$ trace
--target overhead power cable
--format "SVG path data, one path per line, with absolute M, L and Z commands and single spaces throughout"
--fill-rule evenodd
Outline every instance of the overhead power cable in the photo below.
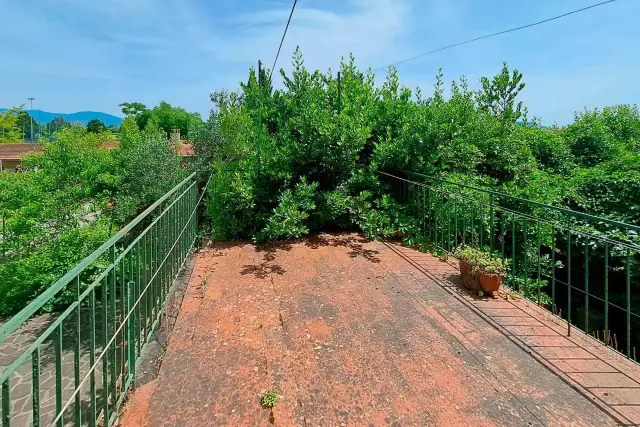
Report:
M 275 67 L 281 50 L 285 37 L 295 9 L 298 0 L 294 0 L 294 2 L 283 34 L 277 53 L 271 71 L 272 74 L 275 69 Z
M 438 52 L 455 47 L 481 40 L 516 31 L 528 28 L 566 17 L 568 16 L 607 4 L 612 3 L 617 0 L 608 0 L 575 10 L 556 16 L 533 23 L 509 29 L 460 42 L 446 46 L 409 58 L 390 64 L 386 66 L 377 68 L 371 71 L 377 71 L 385 69 L 391 66 L 396 66 Z

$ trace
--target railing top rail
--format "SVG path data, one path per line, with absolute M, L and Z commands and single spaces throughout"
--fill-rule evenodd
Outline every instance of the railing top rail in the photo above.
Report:
M 591 221 L 595 221 L 622 228 L 635 231 L 640 233 L 640 226 L 638 226 L 588 214 L 561 207 L 551 205 L 503 193 L 488 189 L 471 186 L 466 184 L 458 183 L 427 175 L 415 172 L 401 170 L 400 172 L 410 175 L 415 175 L 445 183 L 489 194 L 514 200 L 520 202 L 528 203 L 538 207 L 553 210 L 571 216 L 583 218 Z M 403 179 L 402 177 L 380 171 L 377 172 L 394 178 Z
M 195 177 L 196 173 L 194 172 L 175 186 L 114 235 L 72 269 L 69 271 L 18 313 L 9 319 L 5 325 L 0 330 L 0 344 L 16 330 L 45 304 L 49 300 L 54 296 L 75 278 L 81 272 L 113 246 L 130 231 L 166 200 L 174 194 L 182 187 Z

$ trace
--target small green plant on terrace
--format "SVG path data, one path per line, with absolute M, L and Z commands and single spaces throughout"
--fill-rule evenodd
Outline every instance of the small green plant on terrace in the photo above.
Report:
M 468 262 L 473 274 L 480 271 L 491 274 L 504 274 L 507 269 L 510 260 L 504 260 L 498 256 L 469 246 L 459 246 L 454 252 L 454 256 L 460 260 L 464 260 Z
M 275 407 L 278 401 L 278 395 L 276 391 L 272 389 L 269 389 L 265 391 L 261 394 L 260 401 L 261 406 L 267 408 L 271 408 Z
M 548 280 L 540 280 L 528 278 L 516 277 L 511 276 L 508 279 L 509 286 L 523 296 L 531 301 L 544 305 L 552 305 L 552 298 L 543 290 L 548 284 Z

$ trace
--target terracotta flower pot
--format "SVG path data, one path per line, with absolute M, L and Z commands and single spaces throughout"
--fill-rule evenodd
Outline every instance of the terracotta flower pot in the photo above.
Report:
M 477 275 L 474 275 L 471 270 L 470 263 L 466 260 L 460 260 L 459 263 L 461 275 L 462 282 L 465 288 L 471 291 L 476 291 L 480 289 L 480 286 Z
M 500 274 L 495 274 L 483 272 L 479 272 L 479 280 L 482 290 L 492 296 L 493 296 L 495 292 L 499 290 L 501 286 L 503 281 L 504 275 Z
M 461 275 L 461 279 L 464 286 L 467 288 L 469 287 L 469 282 L 472 278 L 469 264 L 467 260 L 459 260 L 459 266 Z

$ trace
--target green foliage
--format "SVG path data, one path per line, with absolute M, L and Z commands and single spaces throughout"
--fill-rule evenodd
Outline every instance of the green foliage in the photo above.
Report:
M 138 102 L 125 102 L 120 104 L 121 110 L 124 115 L 128 117 L 133 116 L 134 118 L 138 116 L 147 110 L 146 105 Z
M 0 143 L 14 143 L 22 141 L 22 132 L 18 121 L 22 107 L 20 106 L 0 113 Z
M 469 246 L 460 246 L 454 250 L 453 254 L 457 259 L 467 261 L 472 273 L 482 272 L 492 274 L 504 275 L 507 270 L 509 264 L 509 260 L 504 260 L 499 256 L 490 252 L 479 249 Z
M 619 221 L 635 224 L 640 224 L 640 154 L 628 154 L 600 164 L 595 167 L 582 169 L 578 172 L 571 183 L 571 187 L 575 189 L 572 200 L 574 208 Z
M 528 147 L 539 169 L 548 171 L 555 174 L 564 175 L 569 174 L 574 166 L 574 159 L 572 155 L 570 146 L 567 143 L 560 130 L 556 128 L 552 128 L 546 129 L 535 126 L 518 125 L 514 130 L 513 138 L 517 140 L 524 141 Z
M 504 64 L 495 77 L 481 78 L 481 89 L 473 92 L 464 76 L 447 86 L 439 69 L 432 92 L 424 96 L 419 87 L 412 91 L 402 85 L 396 69 L 390 68 L 383 83 L 377 86 L 372 71 L 359 72 L 353 56 L 342 60 L 338 73 L 307 70 L 300 50 L 295 51 L 291 74 L 280 70 L 284 87 L 275 90 L 271 82 L 272 70 L 250 70 L 239 91 L 211 93 L 214 110 L 204 123 L 199 116 L 164 102 L 150 109 L 137 102 L 121 104 L 126 117 L 119 130 L 120 149 L 109 151 L 100 149 L 109 139 L 109 132 L 95 132 L 61 123 L 54 142 L 42 142 L 46 152 L 24 160 L 28 171 L 18 178 L 0 173 L 0 209 L 8 218 L 9 231 L 2 241 L 8 255 L 0 265 L 0 295 L 17 296 L 0 311 L 9 313 L 44 287 L 48 281 L 76 261 L 59 255 L 62 247 L 80 258 L 98 241 L 112 233 L 112 226 L 122 226 L 185 176 L 185 172 L 166 135 L 176 128 L 193 143 L 197 157 L 193 165 L 201 180 L 212 176 L 205 203 L 209 230 L 216 240 L 251 238 L 258 242 L 295 238 L 324 227 L 358 228 L 372 238 L 399 238 L 424 250 L 443 250 L 420 234 L 425 220 L 414 213 L 425 206 L 419 188 L 410 188 L 404 196 L 380 172 L 397 174 L 404 169 L 455 183 L 437 185 L 466 201 L 476 213 L 487 210 L 489 195 L 457 184 L 491 188 L 519 197 L 579 210 L 636 224 L 640 223 L 640 159 L 640 115 L 636 106 L 622 105 L 579 113 L 567 128 L 544 128 L 527 120 L 527 110 L 518 97 L 525 87 L 523 75 Z M 545 224 L 537 231 L 516 220 L 511 238 L 517 245 L 516 266 L 538 256 L 537 238 L 548 248 L 555 231 Z M 471 222 L 470 209 L 454 212 L 459 206 L 445 199 L 436 214 L 432 207 L 430 219 L 443 228 L 452 216 Z M 514 199 L 500 200 L 505 209 L 538 216 L 538 207 Z M 496 220 L 479 214 L 475 227 L 487 236 Z M 506 267 L 491 257 L 482 259 L 482 267 L 499 272 Z M 534 294 L 546 284 L 524 281 L 517 287 Z M 547 252 L 540 257 L 543 274 L 551 269 L 552 261 Z
M 505 64 L 495 77 L 481 79 L 482 90 L 472 92 L 465 77 L 453 82 L 447 94 L 442 71 L 438 72 L 432 95 L 425 98 L 419 88 L 414 92 L 401 85 L 397 71 L 391 67 L 382 85 L 376 89 L 373 73 L 360 73 L 352 56 L 340 64 L 340 79 L 332 72 L 311 71 L 306 68 L 300 50 L 295 50 L 292 74 L 281 73 L 284 83 L 283 89 L 273 90 L 268 69 L 261 76 L 252 68 L 239 93 L 217 92 L 210 96 L 216 107 L 207 122 L 195 128 L 193 134 L 201 173 L 213 171 L 213 181 L 207 201 L 207 209 L 214 237 L 218 239 L 254 238 L 259 241 L 296 237 L 322 227 L 358 227 L 371 237 L 382 238 L 401 235 L 414 242 L 413 231 L 417 225 L 406 209 L 416 208 L 388 196 L 390 190 L 376 171 L 396 173 L 400 170 L 408 170 L 473 185 L 494 187 L 503 192 L 541 202 L 590 210 L 606 209 L 604 190 L 610 183 L 601 182 L 601 190 L 588 189 L 586 172 L 576 166 L 596 164 L 637 145 L 639 119 L 637 107 L 619 106 L 576 116 L 576 122 L 566 129 L 540 127 L 536 122 L 527 122 L 527 109 L 517 97 L 525 87 L 523 75 Z M 615 181 L 626 189 L 619 194 L 633 201 L 634 173 L 625 178 Z M 304 182 L 314 185 L 308 208 L 301 207 L 303 198 L 296 188 Z M 508 201 L 510 209 L 525 209 L 512 201 Z M 586 191 L 594 191 L 595 198 L 590 201 Z M 618 208 L 625 209 L 620 198 Z
M 94 119 L 90 121 L 89 121 L 87 125 L 87 131 L 91 133 L 100 133 L 106 131 L 106 127 L 104 123 L 98 119 Z
M 260 397 L 260 405 L 265 408 L 271 408 L 275 407 L 278 401 L 278 394 L 275 390 L 271 389 L 267 389 L 269 390 L 264 391 Z
M 510 74 L 506 61 L 504 62 L 501 72 L 490 80 L 485 77 L 481 77 L 482 90 L 478 93 L 477 98 L 478 106 L 500 120 L 504 130 L 522 118 L 527 122 L 526 117 L 526 110 L 521 101 L 516 102 L 518 94 L 525 88 L 525 84 L 522 80 L 523 76 L 517 69 Z
M 161 131 L 151 128 L 141 132 L 128 121 L 124 125 L 123 142 L 119 150 L 105 150 L 103 146 L 110 141 L 109 133 L 92 133 L 82 126 L 67 126 L 58 132 L 54 141 L 42 141 L 44 153 L 27 156 L 23 161 L 26 171 L 19 173 L 0 173 L 0 217 L 5 219 L 5 231 L 0 239 L 0 315 L 8 315 L 17 312 L 110 237 L 114 231 L 123 226 L 143 208 L 161 196 L 186 174 L 180 166 L 178 158 Z M 74 299 L 74 290 L 56 296 L 45 309 L 63 308 Z M 99 259 L 81 278 L 82 288 L 92 280 L 92 276 L 101 266 Z
M 552 303 L 552 299 L 544 290 L 548 285 L 548 280 L 539 280 L 535 279 L 509 276 L 507 279 L 507 283 L 509 287 L 531 301 L 541 304 L 548 305 Z
M 160 128 L 167 136 L 175 129 L 179 129 L 181 137 L 186 138 L 190 138 L 189 131 L 199 125 L 202 121 L 199 115 L 195 113 L 189 113 L 184 109 L 179 107 L 175 107 L 162 100 L 158 105 L 149 110 L 144 104 L 137 102 L 129 102 L 120 104 L 123 113 L 128 117 L 133 117 L 137 125 L 140 130 L 145 130 L 149 125 Z
M 186 170 L 180 167 L 180 159 L 162 131 L 156 127 L 149 125 L 144 131 L 139 131 L 128 117 L 122 125 L 120 149 L 115 152 L 115 156 L 120 172 L 116 180 L 117 192 L 115 199 L 115 206 L 114 219 L 121 224 L 127 223 L 172 188 L 187 175 Z
M 565 132 L 565 136 L 571 148 L 573 154 L 585 167 L 593 166 L 599 163 L 610 160 L 620 154 L 622 148 L 611 131 L 602 118 L 600 112 L 597 110 L 590 111 L 586 110 L 584 112 L 576 114 L 574 123 L 567 127 Z
M 283 239 L 293 239 L 298 238 L 310 231 L 304 222 L 309 218 L 309 212 L 314 210 L 316 206 L 314 201 L 315 191 L 318 187 L 318 183 L 307 184 L 305 176 L 300 181 L 293 190 L 286 189 L 280 197 L 278 205 L 274 208 L 273 213 L 268 219 L 266 225 L 260 232 L 255 235 L 254 240 L 260 242 Z

